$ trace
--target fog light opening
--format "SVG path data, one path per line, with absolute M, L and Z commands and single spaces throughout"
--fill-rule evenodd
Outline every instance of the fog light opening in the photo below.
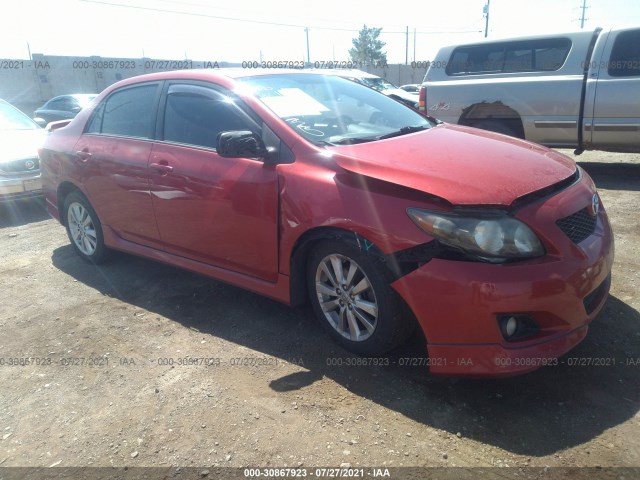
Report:
M 504 314 L 497 317 L 499 327 L 504 339 L 507 341 L 521 340 L 531 336 L 538 332 L 538 328 L 535 322 L 529 315 L 523 314 Z

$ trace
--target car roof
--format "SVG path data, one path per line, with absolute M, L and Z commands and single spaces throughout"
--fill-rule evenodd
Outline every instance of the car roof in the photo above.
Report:
M 586 30 L 567 32 L 527 35 L 507 36 L 497 36 L 494 38 L 484 39 L 477 41 L 449 45 L 443 48 L 465 47 L 486 46 L 508 42 L 520 42 L 540 40 L 555 38 L 567 38 L 574 39 L 581 37 L 588 37 L 594 34 L 593 30 L 586 29 Z
M 99 94 L 95 93 L 91 93 L 89 94 L 84 93 L 80 94 L 65 94 L 56 96 L 51 98 L 49 101 L 57 99 L 69 97 L 79 99 L 88 99 L 96 97 Z
M 285 69 L 281 68 L 265 69 L 255 69 L 234 67 L 224 68 L 219 68 L 176 70 L 150 73 L 124 79 L 109 86 L 105 91 L 111 91 L 122 86 L 133 85 L 140 83 L 147 82 L 167 80 L 196 80 L 217 82 L 226 85 L 231 84 L 234 80 L 242 78 L 275 75 L 291 75 L 306 74 L 336 76 L 351 76 L 349 75 L 337 75 L 333 72 L 351 72 L 351 70 L 307 69 Z M 360 72 L 362 77 L 378 78 L 377 76 L 356 70 L 355 72 Z

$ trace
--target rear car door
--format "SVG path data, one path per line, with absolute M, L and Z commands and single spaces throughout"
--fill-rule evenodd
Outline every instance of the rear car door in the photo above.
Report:
M 154 217 L 148 178 L 148 162 L 152 147 L 156 121 L 156 115 L 161 87 L 160 81 L 119 88 L 114 91 L 96 107 L 82 135 L 75 146 L 78 165 L 76 172 L 80 177 L 79 181 L 101 220 L 102 224 L 112 228 L 122 239 L 148 246 L 160 247 L 159 234 Z
M 640 103 L 637 98 L 640 91 L 640 29 L 628 29 L 610 32 L 600 59 L 594 59 L 594 63 L 589 73 L 587 101 L 594 103 L 585 105 L 585 139 L 591 130 L 591 142 L 594 148 L 640 151 Z M 588 112 L 593 112 L 593 118 L 588 117 Z
M 278 264 L 278 180 L 276 165 L 264 163 L 261 159 L 241 158 L 225 158 L 218 155 L 215 149 L 218 133 L 225 131 L 249 130 L 260 134 L 264 127 L 260 119 L 229 91 L 206 83 L 167 82 L 160 107 L 158 141 L 154 144 L 149 166 L 150 187 L 156 219 L 165 250 L 171 253 L 270 281 L 276 281 Z

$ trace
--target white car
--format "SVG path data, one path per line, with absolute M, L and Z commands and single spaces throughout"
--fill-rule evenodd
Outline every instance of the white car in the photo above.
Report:
M 374 89 L 412 108 L 417 110 L 418 106 L 419 97 L 417 93 L 411 93 L 399 88 L 391 83 L 380 77 L 360 70 L 352 69 L 323 69 L 323 73 L 339 76 L 357 82 Z
M 44 140 L 45 131 L 25 114 L 4 100 L 0 99 L 0 202 L 5 202 L 23 198 L 27 198 L 42 195 L 42 190 L 38 153 L 38 149 Z

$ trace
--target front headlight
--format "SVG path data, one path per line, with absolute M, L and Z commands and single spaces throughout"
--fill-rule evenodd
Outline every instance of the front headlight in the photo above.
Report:
M 467 216 L 435 212 L 410 207 L 406 212 L 418 227 L 444 244 L 489 261 L 498 262 L 513 259 L 533 258 L 544 255 L 544 249 L 540 241 L 527 225 L 520 221 L 502 214 Z

